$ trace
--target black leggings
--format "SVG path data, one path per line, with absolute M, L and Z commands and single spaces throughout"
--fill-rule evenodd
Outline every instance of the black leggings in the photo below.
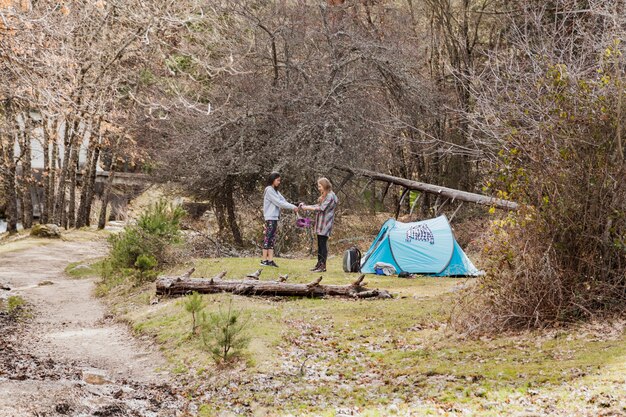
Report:
M 328 253 L 327 244 L 329 236 L 319 235 L 317 235 L 318 247 L 318 262 L 321 263 L 326 264 L 327 257 Z

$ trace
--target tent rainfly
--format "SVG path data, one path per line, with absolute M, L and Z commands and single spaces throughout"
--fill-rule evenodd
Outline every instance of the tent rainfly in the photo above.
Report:
M 481 272 L 472 263 L 457 243 L 446 217 L 444 215 L 420 222 L 403 223 L 390 218 L 384 223 L 369 249 L 363 256 L 361 264 L 361 272 L 368 273 L 374 273 L 376 263 L 381 262 L 393 265 L 398 273 L 402 272 L 422 274 L 430 274 L 436 276 L 479 276 Z

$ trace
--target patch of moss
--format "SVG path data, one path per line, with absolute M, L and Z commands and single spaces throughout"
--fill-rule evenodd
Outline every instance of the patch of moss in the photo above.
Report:
M 76 279 L 88 278 L 100 276 L 102 272 L 103 264 L 103 260 L 99 260 L 94 262 L 87 262 L 83 261 L 75 262 L 70 263 L 65 269 L 65 273 L 69 276 Z

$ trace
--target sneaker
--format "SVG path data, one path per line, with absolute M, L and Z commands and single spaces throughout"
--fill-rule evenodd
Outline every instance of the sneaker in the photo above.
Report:
M 326 272 L 326 268 L 325 264 L 321 264 L 316 268 L 311 272 Z
M 266 260 L 262 260 L 260 263 L 261 266 L 266 266 L 270 265 L 267 263 L 270 262 Z
M 315 272 L 320 266 L 320 265 L 319 261 L 314 267 L 309 270 Z
M 269 266 L 278 267 L 278 266 L 273 260 L 271 261 L 267 261 L 266 265 Z

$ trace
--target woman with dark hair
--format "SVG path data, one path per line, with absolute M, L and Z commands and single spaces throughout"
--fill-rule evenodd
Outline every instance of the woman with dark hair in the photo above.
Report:
M 327 245 L 328 240 L 331 233 L 335 214 L 335 209 L 338 203 L 338 199 L 336 195 L 332 190 L 332 183 L 326 178 L 320 178 L 317 182 L 318 189 L 320 193 L 317 204 L 308 206 L 306 205 L 301 205 L 300 208 L 306 210 L 315 211 L 316 215 L 315 220 L 315 231 L 317 235 L 318 247 L 318 261 L 315 267 L 310 271 L 317 272 L 325 272 L 328 252 Z
M 281 182 L 281 178 L 279 172 L 273 172 L 268 176 L 267 185 L 264 192 L 264 200 L 263 211 L 265 223 L 264 228 L 264 232 L 263 249 L 261 265 L 268 266 L 279 267 L 273 260 L 274 250 L 279 216 L 280 216 L 280 208 L 293 210 L 297 213 L 298 207 L 286 201 L 286 200 L 278 190 Z

